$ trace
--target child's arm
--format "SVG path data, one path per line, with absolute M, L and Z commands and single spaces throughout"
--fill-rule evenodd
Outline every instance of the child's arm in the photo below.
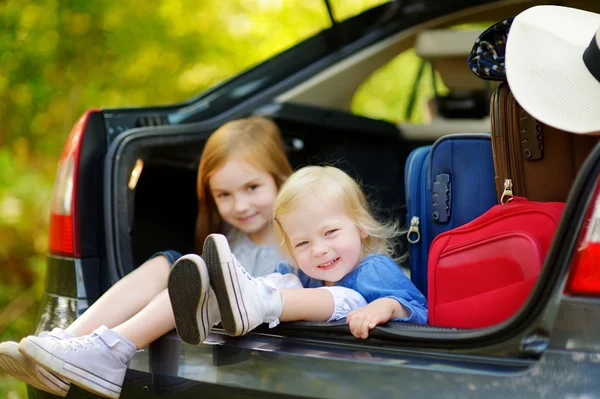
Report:
M 366 306 L 348 313 L 346 319 L 352 334 L 357 338 L 368 339 L 369 330 L 373 329 L 376 325 L 383 324 L 393 319 L 409 317 L 409 314 L 406 310 L 398 301 L 392 298 L 379 298 L 370 303 Z
M 347 315 L 347 321 L 354 336 L 364 339 L 368 337 L 368 330 L 373 329 L 376 325 L 385 323 L 389 321 L 397 321 L 423 324 L 427 323 L 427 301 L 410 280 L 405 276 L 401 270 L 390 258 L 383 256 L 375 256 L 367 260 L 369 264 L 364 264 L 357 270 L 355 283 L 353 288 L 363 296 L 369 304 L 363 309 L 359 309 Z

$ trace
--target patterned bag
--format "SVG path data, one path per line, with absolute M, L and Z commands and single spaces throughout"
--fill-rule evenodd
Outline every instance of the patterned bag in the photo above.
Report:
M 479 36 L 474 45 L 468 60 L 469 67 L 474 74 L 480 78 L 486 80 L 497 80 L 502 81 L 506 80 L 505 69 L 505 47 L 508 33 L 514 17 L 511 17 L 495 24 L 486 30 Z

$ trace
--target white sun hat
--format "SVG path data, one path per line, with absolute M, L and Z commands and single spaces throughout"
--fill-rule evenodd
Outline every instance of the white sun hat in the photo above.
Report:
M 600 14 L 559 6 L 535 6 L 516 16 L 509 31 L 506 47 L 506 73 L 508 82 L 516 100 L 527 112 L 540 121 L 553 127 L 574 133 L 600 132 Z

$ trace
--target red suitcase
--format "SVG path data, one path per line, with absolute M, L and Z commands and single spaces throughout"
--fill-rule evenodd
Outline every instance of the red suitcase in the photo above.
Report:
M 514 196 L 508 203 L 495 206 L 481 216 L 462 226 L 441 234 L 435 238 L 430 248 L 428 267 L 428 298 L 429 324 L 461 328 L 480 328 L 495 324 L 508 318 L 518 310 L 527 298 L 539 275 L 560 219 L 564 204 L 559 202 L 535 202 Z

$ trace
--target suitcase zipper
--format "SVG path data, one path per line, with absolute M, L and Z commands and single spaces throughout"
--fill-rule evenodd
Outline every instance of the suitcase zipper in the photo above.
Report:
M 504 189 L 501 198 L 500 203 L 503 204 L 507 203 L 513 197 L 513 193 L 512 188 L 513 188 L 513 184 L 511 179 L 505 179 L 504 184 Z M 506 196 L 506 203 L 504 200 Z
M 415 195 L 412 190 L 416 190 L 418 195 L 420 193 L 422 181 L 421 183 L 422 168 L 424 163 L 423 160 L 431 150 L 423 148 L 416 152 L 410 161 L 408 169 L 408 181 L 406 184 L 406 198 L 411 202 L 407 204 L 410 213 L 413 213 L 410 227 L 407 233 L 407 241 L 411 244 L 417 244 L 420 240 L 420 235 L 419 226 L 420 220 L 418 216 L 420 213 L 420 204 L 418 199 L 415 201 L 413 197 Z M 412 177 L 416 171 L 412 170 L 419 166 L 417 171 L 418 175 L 416 179 Z M 415 185 L 409 184 L 415 181 Z
M 419 222 L 419 217 L 417 216 L 413 216 L 411 220 L 411 224 L 407 234 L 407 239 L 409 243 L 414 244 L 418 243 L 420 241 Z M 414 237 L 416 238 L 412 238 L 414 233 Z

